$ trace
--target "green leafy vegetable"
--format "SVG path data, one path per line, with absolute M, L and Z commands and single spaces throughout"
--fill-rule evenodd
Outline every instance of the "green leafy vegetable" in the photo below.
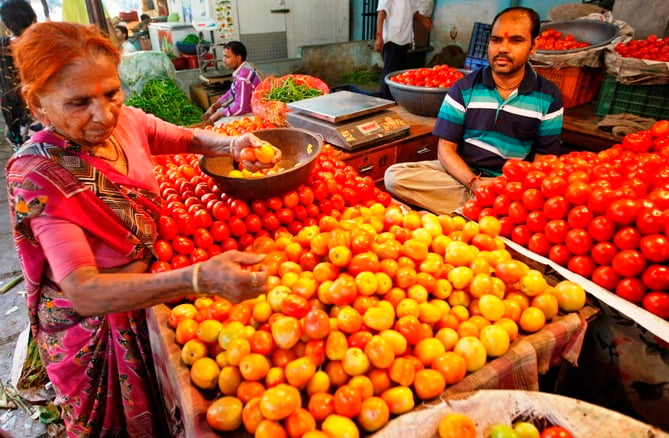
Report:
M 277 82 L 274 82 L 271 89 L 266 97 L 270 100 L 279 101 L 286 103 L 289 103 L 312 97 L 315 97 L 323 94 L 322 90 L 305 85 L 296 83 L 293 78 L 289 76 L 282 84 L 277 86 Z
M 345 83 L 354 84 L 378 84 L 380 77 L 380 73 L 370 70 L 360 70 L 343 76 L 341 80 Z
M 199 43 L 199 37 L 195 34 L 189 34 L 183 39 L 183 43 L 191 44 L 195 44 Z
M 161 119 L 174 124 L 182 126 L 188 126 L 200 122 L 204 112 L 197 106 L 193 104 L 173 80 L 161 78 L 148 80 L 140 94 L 133 92 L 132 96 L 125 101 L 126 105 L 139 108 Z

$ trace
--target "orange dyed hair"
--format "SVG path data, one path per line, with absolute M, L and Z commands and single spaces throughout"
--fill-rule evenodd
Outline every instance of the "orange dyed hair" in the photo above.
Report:
M 95 63 L 98 56 L 106 56 L 118 66 L 120 62 L 120 52 L 107 37 L 103 35 L 97 27 L 65 22 L 45 22 L 33 24 L 25 31 L 13 47 L 13 54 L 16 65 L 19 70 L 25 101 L 31 103 L 34 97 L 47 89 L 53 79 L 66 67 L 81 61 Z

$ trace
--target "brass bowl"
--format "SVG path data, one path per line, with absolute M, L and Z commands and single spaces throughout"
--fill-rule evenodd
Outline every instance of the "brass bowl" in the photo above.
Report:
M 282 159 L 279 164 L 280 172 L 271 175 L 248 178 L 238 178 L 226 176 L 232 171 L 236 169 L 236 164 L 231 157 L 201 157 L 199 164 L 202 171 L 211 177 L 222 191 L 228 195 L 247 200 L 262 199 L 278 196 L 295 189 L 307 181 L 316 163 L 316 159 L 322 150 L 323 146 L 323 137 L 299 128 L 275 128 L 255 131 L 254 135 L 270 143 L 282 151 Z

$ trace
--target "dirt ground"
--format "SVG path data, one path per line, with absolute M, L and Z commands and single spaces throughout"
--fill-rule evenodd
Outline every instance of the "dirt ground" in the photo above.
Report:
M 23 282 L 0 296 L 0 355 L 0 379 L 5 387 L 9 384 L 17 338 L 28 325 L 27 311 L 23 294 Z M 11 148 L 4 138 L 5 125 L 3 120 L 0 125 L 0 162 L 2 166 L 0 173 L 0 288 L 21 273 L 19 262 L 16 254 L 10 229 L 10 217 L 7 203 L 6 182 L 4 167 L 12 152 Z M 21 409 L 0 409 L 0 428 L 17 438 L 22 437 L 28 438 L 43 437 L 48 436 L 46 427 Z

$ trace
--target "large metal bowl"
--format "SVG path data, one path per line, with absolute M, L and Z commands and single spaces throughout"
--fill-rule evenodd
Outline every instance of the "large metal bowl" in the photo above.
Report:
M 236 178 L 227 176 L 231 170 L 235 170 L 235 163 L 231 157 L 202 157 L 199 164 L 202 171 L 212 177 L 221 190 L 229 195 L 247 200 L 264 199 L 280 195 L 297 188 L 306 182 L 311 173 L 323 146 L 323 138 L 319 135 L 298 128 L 275 128 L 252 132 L 258 137 L 270 143 L 282 151 L 282 160 L 278 165 L 283 170 L 276 174 L 266 176 L 249 178 Z
M 422 116 L 431 117 L 436 117 L 449 88 L 415 86 L 398 83 L 391 80 L 395 76 L 414 69 L 408 69 L 389 73 L 384 79 L 385 83 L 387 84 L 394 99 L 399 105 L 411 113 Z M 457 69 L 466 75 L 472 71 L 462 69 Z
M 577 20 L 558 21 L 542 23 L 540 27 L 540 32 L 550 28 L 555 29 L 564 35 L 568 34 L 572 34 L 576 40 L 587 42 L 590 45 L 582 48 L 566 50 L 536 50 L 537 53 L 546 55 L 555 54 L 564 54 L 577 52 L 603 46 L 609 44 L 619 33 L 619 28 L 611 23 L 596 20 L 576 19 Z

